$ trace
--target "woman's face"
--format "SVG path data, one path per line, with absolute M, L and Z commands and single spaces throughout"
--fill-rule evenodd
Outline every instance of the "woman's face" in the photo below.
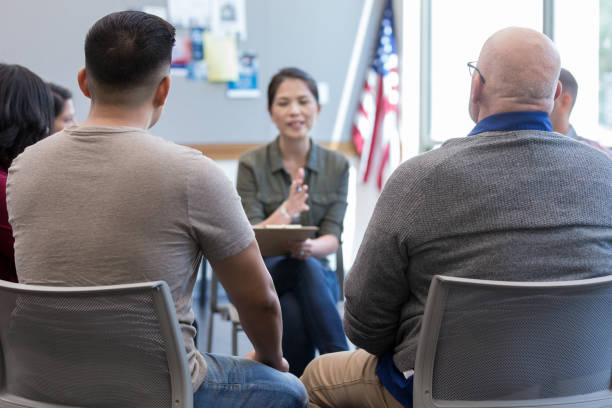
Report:
M 281 136 L 292 138 L 307 138 L 317 118 L 320 108 L 305 82 L 299 79 L 287 78 L 281 82 L 278 87 L 269 111 L 272 120 L 275 124 L 280 132 Z
M 74 119 L 75 113 L 73 102 L 72 99 L 68 99 L 65 103 L 63 108 L 59 115 L 56 117 L 54 122 L 55 126 L 55 131 L 58 132 L 71 125 L 76 124 L 75 117 Z

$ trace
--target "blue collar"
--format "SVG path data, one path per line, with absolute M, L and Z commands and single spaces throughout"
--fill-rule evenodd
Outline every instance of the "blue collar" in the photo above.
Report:
M 474 135 L 480 133 L 492 131 L 534 130 L 552 131 L 552 126 L 547 112 L 535 111 L 519 111 L 517 112 L 510 112 L 491 115 L 478 122 L 468 136 Z

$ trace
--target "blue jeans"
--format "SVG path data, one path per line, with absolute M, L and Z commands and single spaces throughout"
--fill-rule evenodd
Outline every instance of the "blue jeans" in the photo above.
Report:
M 223 408 L 246 407 L 256 407 L 260 408 L 273 407 L 289 408 L 298 407 L 308 408 L 308 397 L 304 387 L 298 378 L 288 373 L 284 373 L 260 363 L 239 357 L 202 353 L 207 365 L 207 369 L 204 382 L 194 394 L 194 408 L 215 407 Z
M 339 290 L 337 280 L 334 272 L 324 267 L 320 261 L 315 258 L 310 257 L 303 261 L 290 257 L 268 257 L 264 259 L 267 267 L 273 279 L 280 301 L 283 317 L 283 353 L 290 366 L 290 372 L 299 377 L 310 361 L 314 358 L 316 349 L 321 354 L 348 350 L 348 346 L 336 305 Z

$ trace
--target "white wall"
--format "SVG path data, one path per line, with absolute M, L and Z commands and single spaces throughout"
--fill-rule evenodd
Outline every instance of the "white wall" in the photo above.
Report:
M 239 43 L 239 50 L 256 52 L 259 56 L 261 97 L 254 99 L 231 99 L 226 96 L 226 85 L 173 77 L 169 98 L 162 118 L 151 132 L 168 140 L 189 144 L 261 143 L 271 140 L 276 131 L 267 116 L 265 90 L 270 77 L 282 67 L 297 66 L 307 71 L 317 80 L 329 84 L 329 98 L 319 118 L 313 137 L 316 141 L 331 141 L 351 54 L 364 0 L 247 0 L 246 4 L 248 39 Z M 88 113 L 89 102 L 79 91 L 76 79 L 77 71 L 84 66 L 84 42 L 86 34 L 93 23 L 108 13 L 147 5 L 164 6 L 167 0 L 0 0 L 0 62 L 25 65 L 44 79 L 64 86 L 73 91 L 77 120 L 82 121 Z M 350 139 L 350 125 L 342 129 L 340 140 Z

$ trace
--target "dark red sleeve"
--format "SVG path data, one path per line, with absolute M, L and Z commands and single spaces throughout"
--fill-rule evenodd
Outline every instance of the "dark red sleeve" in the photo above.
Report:
M 0 279 L 17 282 L 17 278 L 14 259 L 14 247 L 13 249 L 14 239 L 12 233 L 12 229 L 9 223 L 6 202 L 6 189 L 7 173 L 1 170 L 0 171 Z

